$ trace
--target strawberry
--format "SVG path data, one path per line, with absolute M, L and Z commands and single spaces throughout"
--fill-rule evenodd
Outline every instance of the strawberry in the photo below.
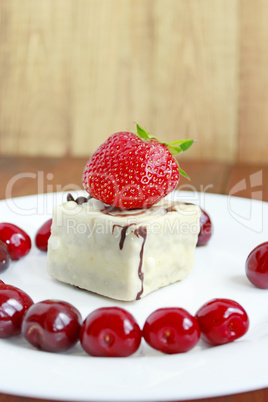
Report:
M 189 178 L 186 174 L 179 166 L 173 155 L 186 150 L 193 144 L 194 140 L 183 140 L 170 143 L 161 143 L 138 125 L 137 126 L 137 134 L 130 132 L 118 132 L 109 137 L 95 152 L 86 165 L 83 176 L 83 184 L 85 189 L 90 195 L 106 204 L 125 209 L 148 208 L 170 193 L 177 185 L 181 174 Z

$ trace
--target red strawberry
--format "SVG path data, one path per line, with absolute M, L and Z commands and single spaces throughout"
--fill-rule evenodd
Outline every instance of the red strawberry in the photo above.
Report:
M 186 140 L 176 141 L 169 144 L 159 142 L 156 138 L 151 136 L 137 124 L 137 135 L 131 132 L 122 132 L 116 133 L 111 136 L 96 150 L 91 159 L 88 161 L 83 174 L 83 184 L 86 190 L 90 195 L 106 204 L 125 209 L 146 208 L 150 207 L 171 192 L 178 184 L 180 173 L 187 177 L 186 173 L 179 167 L 177 161 L 172 155 L 179 153 L 188 149 L 194 141 L 192 140 Z

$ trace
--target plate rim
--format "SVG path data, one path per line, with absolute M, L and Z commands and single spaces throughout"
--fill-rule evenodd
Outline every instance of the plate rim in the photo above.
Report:
M 251 391 L 258 389 L 265 388 L 268 386 L 268 381 L 266 385 L 261 380 L 258 385 L 254 388 L 248 384 L 240 389 L 235 389 L 228 391 L 224 395 L 221 391 L 217 394 L 214 390 L 212 393 L 198 394 L 193 393 L 188 396 L 183 394 L 183 399 L 205 398 L 210 397 L 215 397 L 225 395 L 230 395 L 236 393 Z M 52 399 L 55 399 L 55 394 L 50 396 L 47 394 L 38 394 L 29 392 L 25 393 L 21 389 L 14 394 L 15 389 L 11 391 L 13 395 L 17 395 L 29 397 Z M 42 197 L 46 196 L 50 197 L 55 194 L 60 197 L 68 192 L 58 192 L 37 194 L 33 194 L 25 196 L 15 197 L 18 200 L 24 200 L 30 197 L 34 198 L 35 196 Z M 252 201 L 257 203 L 266 204 L 268 207 L 268 202 L 263 201 L 259 200 L 254 200 L 250 198 L 245 198 L 233 196 L 230 197 L 235 198 L 242 202 L 247 202 Z M 217 197 L 226 198 L 229 196 L 225 194 L 209 193 L 201 193 L 209 197 Z M 0 378 L 0 388 L 2 392 L 9 394 L 11 393 L 10 389 L 5 387 L 1 380 L 1 375 Z M 148 395 L 144 400 L 148 401 L 157 400 L 162 400 L 162 398 L 156 399 L 156 394 L 150 398 Z M 104 401 L 102 400 L 112 401 L 112 398 L 108 399 L 99 398 L 95 394 L 92 400 Z M 182 193 L 184 196 L 192 192 L 186 191 L 180 191 L 176 190 L 175 193 Z M 143 399 L 129 399 L 124 395 L 122 400 L 130 401 L 134 400 L 140 401 Z M 56 398 L 60 400 L 65 400 L 66 396 L 61 398 L 58 394 Z M 88 400 L 88 395 L 84 398 L 78 400 Z M 7 199 L 2 199 L 4 200 L 0 200 L 0 205 L 3 201 L 5 203 Z M 168 399 L 165 397 L 166 400 L 173 400 L 168 395 Z M 80 191 L 75 191 L 78 193 L 85 192 L 82 190 Z M 182 398 L 178 394 L 175 398 Z M 113 400 L 121 400 L 117 398 Z M 45 352 L 38 352 L 43 354 Z M 199 194 L 201 192 L 195 192 Z M 34 217 L 30 217 L 31 220 Z M 1 344 L 0 349 L 1 351 Z M 268 352 L 267 355 L 268 358 Z

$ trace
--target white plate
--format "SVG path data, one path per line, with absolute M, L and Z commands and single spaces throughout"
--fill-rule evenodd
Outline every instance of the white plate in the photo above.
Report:
M 58 282 L 50 278 L 46 271 L 46 255 L 33 247 L 29 255 L 17 262 L 12 262 L 10 268 L 1 274 L 3 281 L 19 287 L 30 294 L 35 302 L 49 298 L 56 298 L 71 302 L 79 309 L 84 317 L 90 312 L 101 306 L 121 306 L 131 312 L 142 326 L 147 316 L 157 308 L 167 306 L 180 306 L 194 314 L 203 303 L 215 297 L 231 298 L 242 304 L 248 313 L 250 320 L 250 329 L 244 337 L 230 344 L 217 347 L 210 347 L 201 342 L 188 353 L 168 356 L 153 350 L 143 342 L 140 348 L 133 356 L 126 358 L 94 358 L 85 354 L 78 343 L 71 351 L 60 354 L 53 354 L 35 350 L 20 337 L 0 341 L 0 392 L 33 397 L 69 400 L 120 401 L 149 401 L 190 399 L 224 395 L 262 388 L 268 386 L 267 364 L 268 356 L 268 291 L 255 288 L 250 284 L 245 275 L 244 265 L 246 257 L 255 246 L 268 240 L 268 203 L 250 200 L 210 194 L 180 192 L 173 195 L 189 202 L 197 203 L 207 210 L 213 221 L 215 228 L 214 236 L 208 246 L 196 249 L 196 263 L 190 275 L 183 281 L 162 289 L 136 302 L 116 302 Z M 36 231 L 43 222 L 50 217 L 54 205 L 65 200 L 66 194 L 60 193 L 25 197 L 0 202 L 0 220 L 14 223 L 26 230 L 33 239 Z

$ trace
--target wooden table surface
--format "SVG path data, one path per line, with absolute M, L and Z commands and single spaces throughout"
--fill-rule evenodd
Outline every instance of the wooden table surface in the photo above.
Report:
M 86 162 L 86 158 L 23 158 L 1 157 L 0 162 L 0 199 L 4 199 L 8 195 L 14 197 L 40 193 L 59 191 L 67 191 L 81 188 L 81 180 L 82 172 Z M 232 191 L 234 196 L 261 199 L 268 202 L 268 166 L 259 165 L 230 165 L 218 162 L 194 162 L 184 161 L 182 166 L 192 178 L 190 183 L 182 179 L 178 188 L 185 190 L 193 189 L 197 191 L 204 191 L 210 193 L 228 194 Z M 203 399 L 198 401 L 221 402 L 263 402 L 268 401 L 268 388 L 260 390 L 234 395 Z M 44 402 L 44 399 L 35 399 L 3 394 L 0 394 L 0 402 Z M 5 362 L 1 361 L 1 365 Z

